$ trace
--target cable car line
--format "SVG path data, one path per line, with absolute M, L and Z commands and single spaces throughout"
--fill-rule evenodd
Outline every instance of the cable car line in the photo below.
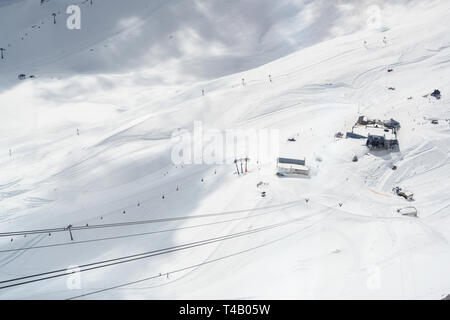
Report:
M 312 227 L 318 223 L 317 221 L 311 225 L 289 234 L 284 236 L 260 245 L 256 246 L 224 256 L 185 267 L 171 271 L 165 274 L 174 274 L 204 266 L 210 264 L 231 258 L 248 252 L 262 248 L 277 242 L 281 241 L 294 235 L 304 231 Z M 93 295 L 104 292 L 109 291 L 131 285 L 140 283 L 159 278 L 163 275 L 160 274 L 158 275 L 149 277 L 137 280 L 106 288 L 72 297 L 65 299 L 68 300 L 73 300 Z
M 4 289 L 42 281 L 65 276 L 75 273 L 89 271 L 93 270 L 135 261 L 149 258 L 170 253 L 189 249 L 245 236 L 285 226 L 302 220 L 302 218 L 296 218 L 280 223 L 241 232 L 229 235 L 212 238 L 181 245 L 155 250 L 127 256 L 100 261 L 78 266 L 77 268 L 61 269 L 25 276 L 1 281 L 0 284 L 7 284 L 0 287 L 0 289 Z
M 71 226 L 70 230 L 73 231 L 97 229 L 121 227 L 138 225 L 159 223 L 204 218 L 243 213 L 251 211 L 257 211 L 285 206 L 297 203 L 301 201 L 294 201 L 286 203 L 270 206 L 256 208 L 228 211 L 216 213 L 205 214 L 188 216 L 181 216 L 169 218 L 162 218 L 145 220 L 124 222 L 105 224 L 92 225 L 80 226 Z M 7 232 L 0 233 L 0 237 L 5 237 L 20 236 L 41 234 L 50 233 L 54 233 L 65 232 L 69 231 L 68 227 L 62 227 L 58 228 L 53 228 L 21 231 Z
M 0 253 L 7 253 L 21 251 L 59 247 L 69 245 L 76 245 L 90 243 L 112 240 L 122 239 L 162 233 L 178 231 L 191 229 L 209 226 L 221 224 L 231 222 L 244 220 L 263 216 L 279 212 L 278 210 L 275 210 L 264 213 L 238 218 L 208 223 L 176 228 L 166 229 L 140 233 L 136 233 L 116 236 L 100 238 L 79 241 L 65 242 L 53 244 L 19 248 L 3 250 L 0 250 Z M 307 218 L 312 215 L 309 215 L 302 218 Z M 282 208 L 283 210 L 290 207 Z

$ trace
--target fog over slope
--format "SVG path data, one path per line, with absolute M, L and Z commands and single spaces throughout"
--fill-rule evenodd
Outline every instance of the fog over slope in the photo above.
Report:
M 133 0 L 124 5 L 122 0 L 96 1 L 91 7 L 88 2 L 82 4 L 82 29 L 75 32 L 64 28 L 67 6 L 76 2 L 68 0 L 49 1 L 40 6 L 38 1 L 7 2 L 0 13 L 2 24 L 0 35 L 3 45 L 11 45 L 9 62 L 1 66 L 2 71 L 34 70 L 49 74 L 57 68 L 58 72 L 77 73 L 121 72 L 135 69 L 154 68 L 165 72 L 158 73 L 158 78 L 182 81 L 193 79 L 212 78 L 253 68 L 295 51 L 335 37 L 351 33 L 366 27 L 371 15 L 370 6 L 379 5 L 383 10 L 382 22 L 389 26 L 393 12 L 403 9 L 405 13 L 417 5 L 417 1 L 308 1 L 304 0 L 258 1 L 204 1 L 172 0 L 168 1 L 154 0 Z M 52 12 L 57 13 L 57 26 L 53 25 Z M 177 74 L 176 78 L 169 77 L 173 73 Z

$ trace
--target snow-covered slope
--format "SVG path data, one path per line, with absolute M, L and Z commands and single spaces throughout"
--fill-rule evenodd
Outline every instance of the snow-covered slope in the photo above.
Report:
M 0 2 L 0 47 L 7 48 L 0 71 L 0 233 L 71 226 L 86 229 L 73 231 L 73 242 L 68 231 L 0 237 L 0 298 L 67 298 L 93 293 L 83 298 L 193 298 L 440 298 L 450 292 L 450 259 L 449 132 L 450 38 L 448 31 L 450 4 L 445 1 L 335 1 L 174 1 L 99 1 L 82 3 L 82 29 L 74 32 L 64 28 L 65 10 L 70 1 L 48 1 L 41 7 L 37 1 Z M 251 162 L 249 174 L 237 177 L 232 161 L 222 165 L 174 165 L 170 157 L 175 143 L 171 135 L 182 129 L 192 131 L 196 120 L 211 129 L 279 129 L 280 154 L 305 157 L 311 169 L 310 179 L 279 179 L 273 166 Z M 335 140 L 334 133 L 349 131 L 360 113 L 376 119 L 397 119 L 401 124 L 399 153 L 371 153 L 360 140 Z M 61 269 L 103 261 L 100 268 L 81 272 L 81 288 L 75 288 L 65 276 L 16 286 L 33 278 L 10 280 Z M 419 218 L 402 217 L 395 211 L 410 204 L 392 194 L 395 185 L 414 191 Z M 104 261 L 143 253 L 134 260 L 106 266 Z M 439 88 L 443 95 L 441 100 L 423 96 Z M 17 81 L 18 73 L 34 74 L 37 78 Z M 108 223 L 146 222 L 105 228 Z M 370 21 L 380 8 L 380 21 Z M 260 180 L 268 184 L 261 189 L 255 187 Z M 52 12 L 59 13 L 53 25 Z M 295 144 L 285 141 L 295 136 Z

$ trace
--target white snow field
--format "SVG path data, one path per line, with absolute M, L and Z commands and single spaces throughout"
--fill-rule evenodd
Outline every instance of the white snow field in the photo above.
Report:
M 0 46 L 6 50 L 0 64 L 0 299 L 440 299 L 450 293 L 450 97 L 450 1 L 286 1 L 103 0 L 85 1 L 0 1 Z M 225 164 L 176 166 L 170 157 L 176 142 L 170 137 L 181 129 L 192 131 L 197 120 L 207 129 L 279 129 L 280 154 L 305 159 L 312 173 L 308 179 L 276 177 L 276 167 L 250 159 L 248 174 L 238 176 L 231 158 Z M 364 140 L 334 139 L 335 132 L 349 132 L 359 115 L 385 120 L 393 118 L 401 123 L 398 152 L 370 152 Z M 81 9 L 81 30 L 66 29 L 66 6 L 78 3 Z M 415 194 L 412 204 L 391 192 L 397 185 Z M 415 206 L 419 217 L 402 216 L 396 209 Z M 422 97 L 439 88 L 443 98 Z M 20 73 L 36 77 L 17 80 Z M 73 241 L 65 228 L 71 224 Z M 268 184 L 257 189 L 260 180 Z

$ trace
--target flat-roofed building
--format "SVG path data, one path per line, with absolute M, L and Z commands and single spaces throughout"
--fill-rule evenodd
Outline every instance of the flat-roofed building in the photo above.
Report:
M 289 158 L 278 158 L 277 165 L 277 175 L 280 176 L 294 176 L 298 175 L 309 176 L 309 169 L 306 165 L 306 160 L 293 159 Z

